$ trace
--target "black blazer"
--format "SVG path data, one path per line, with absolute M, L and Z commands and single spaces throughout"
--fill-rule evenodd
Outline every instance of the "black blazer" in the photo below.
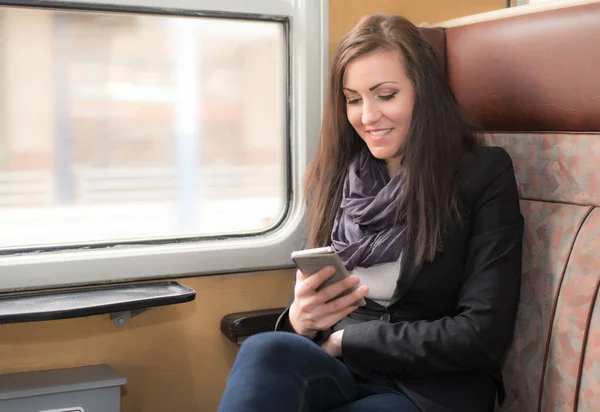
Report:
M 401 271 L 388 309 L 370 301 L 327 331 L 320 333 L 317 339 L 321 341 L 334 331 L 344 329 L 342 344 L 343 361 L 358 378 L 388 377 L 425 412 L 480 412 L 493 411 L 497 392 L 500 404 L 505 396 L 500 368 L 511 339 L 519 299 L 522 257 L 523 218 L 520 212 L 517 188 L 511 159 L 503 149 L 495 147 L 481 147 L 467 157 L 461 172 L 460 182 L 462 224 L 457 224 L 446 237 L 443 250 L 430 262 L 418 266 L 411 250 L 403 252 Z M 291 330 L 287 309 L 277 322 L 276 330 Z

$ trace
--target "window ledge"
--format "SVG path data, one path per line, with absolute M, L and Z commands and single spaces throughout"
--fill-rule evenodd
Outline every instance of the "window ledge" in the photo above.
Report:
M 152 307 L 182 303 L 194 300 L 196 295 L 195 290 L 177 282 L 167 281 L 159 282 L 82 288 L 42 292 L 31 292 L 0 296 L 0 324 L 63 319 L 103 314 L 111 314 L 111 318 L 117 327 L 125 326 L 128 319 L 143 311 Z

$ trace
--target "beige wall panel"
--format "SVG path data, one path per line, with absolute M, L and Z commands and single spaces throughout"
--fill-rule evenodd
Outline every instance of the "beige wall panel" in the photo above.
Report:
M 107 315 L 64 320 L 4 325 L 0 327 L 0 373 L 7 373 L 108 363 L 116 368 L 129 379 L 123 393 L 123 412 L 215 411 L 238 348 L 220 333 L 220 320 L 225 314 L 242 311 L 286 306 L 291 296 L 294 277 L 294 271 L 273 271 L 248 275 L 234 275 L 190 278 L 179 281 L 197 290 L 195 302 L 155 308 L 132 319 L 124 329 L 116 328 Z

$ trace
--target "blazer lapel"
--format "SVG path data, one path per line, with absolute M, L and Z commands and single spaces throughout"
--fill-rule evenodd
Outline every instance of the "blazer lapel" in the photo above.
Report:
M 416 263 L 414 249 L 404 249 L 401 260 L 401 267 L 398 281 L 397 282 L 389 304 L 390 307 L 402 299 L 402 298 L 406 293 L 414 282 L 418 274 L 421 269 L 421 265 Z

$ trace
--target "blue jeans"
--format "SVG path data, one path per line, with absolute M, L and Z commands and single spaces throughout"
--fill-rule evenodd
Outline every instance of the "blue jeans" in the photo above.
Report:
M 267 332 L 251 336 L 243 344 L 233 365 L 218 412 L 359 412 L 366 411 L 389 412 L 419 412 L 418 408 L 389 381 L 378 384 L 368 383 L 358 383 L 343 362 L 329 355 L 313 342 L 296 334 L 284 332 Z

